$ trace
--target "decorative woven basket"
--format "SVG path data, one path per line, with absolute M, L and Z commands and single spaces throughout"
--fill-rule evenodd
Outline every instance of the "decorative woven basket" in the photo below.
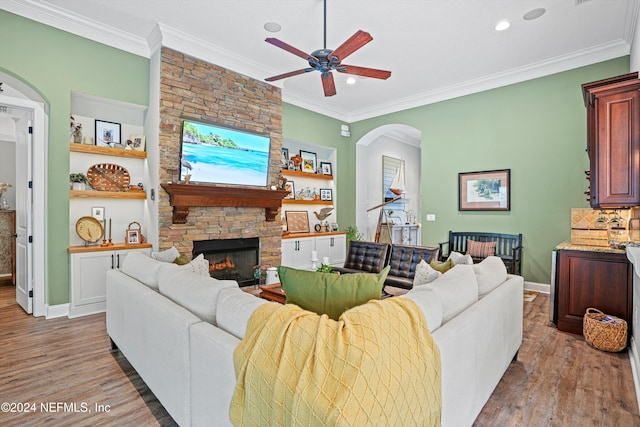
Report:
M 101 163 L 90 167 L 87 172 L 87 177 L 92 188 L 99 191 L 127 191 L 130 183 L 130 176 L 128 171 L 120 165 L 107 163 Z
M 583 318 L 583 334 L 586 342 L 600 350 L 610 352 L 617 352 L 626 348 L 627 344 L 627 325 L 626 321 L 614 316 L 609 316 L 597 309 L 588 307 Z

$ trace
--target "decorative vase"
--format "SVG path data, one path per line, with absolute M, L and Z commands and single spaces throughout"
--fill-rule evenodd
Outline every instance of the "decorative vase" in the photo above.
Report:
M 72 134 L 74 144 L 75 143 L 82 143 L 82 139 L 83 135 L 81 130 L 79 129 L 75 129 Z
M 72 185 L 72 189 L 75 190 L 86 190 L 86 184 L 81 182 L 73 182 Z
M 3 193 L 0 193 L 0 209 L 9 209 L 10 207 Z

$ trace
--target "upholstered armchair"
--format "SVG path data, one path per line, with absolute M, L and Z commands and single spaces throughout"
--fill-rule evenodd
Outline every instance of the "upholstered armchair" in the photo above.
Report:
M 385 285 L 407 289 L 412 289 L 416 266 L 423 260 L 428 263 L 434 260 L 438 260 L 440 249 L 439 247 L 409 246 L 403 245 L 393 245 L 391 249 L 389 260 L 390 270 L 384 284 Z
M 390 249 L 390 244 L 386 243 L 380 243 L 360 241 L 351 241 L 345 262 L 343 267 L 335 267 L 334 270 L 344 273 L 379 273 L 386 266 Z

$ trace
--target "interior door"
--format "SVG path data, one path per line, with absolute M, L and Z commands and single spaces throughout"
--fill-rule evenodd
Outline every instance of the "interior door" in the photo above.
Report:
M 16 180 L 15 184 L 16 192 L 16 302 L 28 313 L 32 313 L 33 309 L 33 265 L 29 238 L 32 234 L 32 189 L 29 184 L 32 180 L 32 135 L 30 131 L 32 124 L 33 110 L 14 107 L 16 112 L 22 110 L 22 114 L 16 118 Z

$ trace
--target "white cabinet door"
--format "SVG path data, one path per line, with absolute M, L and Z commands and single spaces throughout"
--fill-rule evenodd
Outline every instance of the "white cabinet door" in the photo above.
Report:
M 316 249 L 319 261 L 321 264 L 324 257 L 329 257 L 329 265 L 343 267 L 346 256 L 346 235 L 342 234 L 338 234 L 336 235 L 320 236 L 316 237 Z
M 284 239 L 282 241 L 281 248 L 282 252 L 281 265 L 294 268 L 303 269 L 311 269 L 311 259 L 312 253 L 315 249 L 315 241 L 313 237 L 308 238 Z

